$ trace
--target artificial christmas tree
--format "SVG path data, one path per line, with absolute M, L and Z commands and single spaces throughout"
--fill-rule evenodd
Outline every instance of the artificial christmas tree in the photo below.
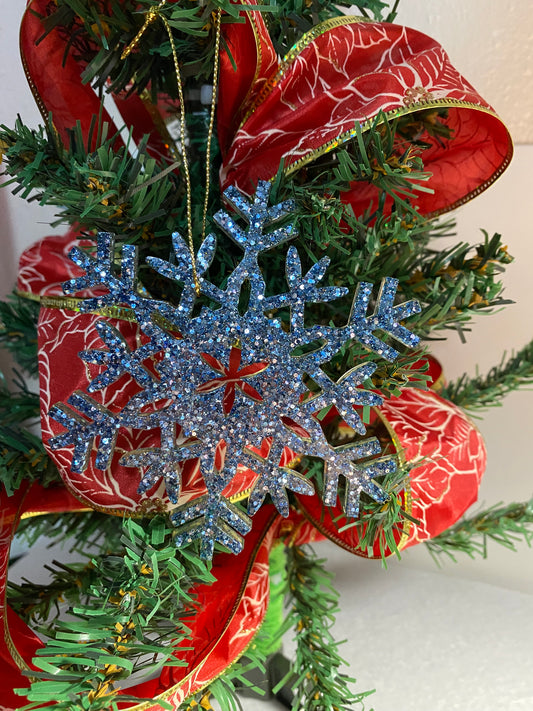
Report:
M 449 385 L 444 394 L 423 341 L 445 328 L 464 329 L 472 315 L 502 304 L 498 272 L 511 260 L 498 234 L 473 247 L 462 244 L 440 252 L 433 242 L 448 226 L 433 219 L 486 189 L 508 165 L 512 150 L 507 131 L 492 109 L 452 66 L 440 45 L 421 33 L 388 23 L 395 15 L 380 3 L 350 3 L 370 18 L 339 17 L 330 3 L 241 7 L 231 3 L 32 2 L 23 19 L 21 38 L 25 70 L 46 122 L 42 131 L 31 131 L 21 122 L 0 132 L 7 174 L 23 194 L 59 207 L 61 219 L 72 227 L 63 237 L 47 237 L 22 257 L 17 294 L 3 306 L 4 338 L 28 373 L 40 373 L 39 399 L 22 384 L 14 395 L 4 394 L 4 585 L 9 544 L 21 515 L 29 536 L 55 525 L 58 538 L 93 541 L 90 564 L 57 567 L 52 584 L 11 586 L 11 609 L 5 618 L 5 687 L 12 688 L 21 661 L 33 685 L 20 696 L 9 692 L 8 709 L 30 702 L 66 708 L 210 708 L 210 694 L 228 709 L 235 703 L 230 692 L 249 666 L 259 665 L 277 645 L 276 624 L 268 623 L 268 563 L 287 550 L 287 590 L 299 645 L 292 681 L 295 708 L 345 708 L 365 698 L 349 690 L 327 625 L 336 600 L 325 590 L 323 568 L 300 546 L 323 535 L 360 556 L 383 557 L 449 529 L 475 499 L 486 456 L 480 435 L 453 401 L 484 404 L 531 379 L 530 347 L 506 364 L 482 389 L 466 381 Z M 518 505 L 491 517 L 494 532 L 511 525 L 527 534 L 530 509 Z M 71 618 L 57 620 L 51 609 L 60 598 L 69 601 Z M 43 441 L 24 426 L 38 406 Z M 49 639 L 44 647 L 24 623 L 39 623 Z M 125 131 L 112 120 L 110 98 L 126 123 Z M 135 671 L 136 686 L 120 688 Z

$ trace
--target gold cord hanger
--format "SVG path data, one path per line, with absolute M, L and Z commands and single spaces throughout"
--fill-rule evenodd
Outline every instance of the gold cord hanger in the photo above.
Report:
M 182 162 L 186 189 L 187 225 L 188 245 L 191 256 L 193 276 L 196 294 L 200 295 L 200 285 L 197 271 L 193 240 L 192 215 L 192 192 L 189 167 L 185 143 L 186 129 L 183 86 L 177 53 L 170 25 L 165 16 L 160 11 L 166 4 L 167 0 L 161 0 L 160 4 L 151 8 L 146 14 L 145 21 L 137 34 L 130 44 L 122 52 L 121 59 L 127 58 L 137 46 L 148 27 L 159 18 L 165 27 L 171 47 L 176 77 L 180 107 L 180 127 L 182 150 Z M 215 49 L 213 83 L 213 90 L 207 139 L 206 152 L 205 190 L 202 221 L 202 241 L 205 236 L 209 195 L 211 148 L 214 124 L 219 65 L 219 53 L 221 29 L 221 18 L 222 10 L 218 7 L 215 18 Z

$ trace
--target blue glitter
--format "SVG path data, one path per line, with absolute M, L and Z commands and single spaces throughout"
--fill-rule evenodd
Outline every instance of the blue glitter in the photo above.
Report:
M 305 496 L 315 492 L 311 481 L 282 463 L 283 448 L 288 446 L 299 456 L 318 457 L 324 461 L 324 503 L 332 506 L 337 500 L 339 476 L 345 478 L 345 515 L 357 517 L 362 491 L 381 502 L 386 495 L 373 478 L 395 470 L 394 457 L 375 458 L 382 451 L 376 438 L 354 442 L 338 450 L 328 443 L 316 418 L 316 412 L 334 406 L 344 421 L 362 436 L 366 430 L 354 407 L 380 405 L 383 399 L 365 387 L 377 367 L 373 362 L 357 365 L 335 382 L 322 369 L 349 341 L 356 341 L 391 362 L 399 353 L 382 339 L 386 333 L 409 348 L 416 345 L 419 338 L 399 323 L 421 309 L 415 300 L 394 306 L 398 281 L 385 278 L 376 299 L 374 311 L 368 315 L 373 285 L 363 282 L 356 289 L 348 322 L 343 326 L 305 326 L 306 304 L 329 302 L 347 294 L 345 287 L 320 287 L 330 260 L 323 258 L 303 274 L 300 257 L 294 245 L 288 248 L 286 258 L 287 291 L 267 297 L 258 255 L 298 236 L 292 224 L 275 225 L 296 209 L 291 200 L 269 207 L 270 184 L 261 182 L 252 201 L 230 186 L 223 196 L 238 216 L 220 210 L 213 220 L 245 252 L 222 290 L 205 277 L 216 252 L 216 236 L 209 234 L 195 255 L 200 294 L 221 305 L 215 310 L 204 307 L 198 316 L 192 317 L 197 298 L 189 247 L 179 233 L 173 233 L 173 262 L 151 257 L 147 261 L 159 274 L 183 285 L 178 306 L 148 298 L 137 281 L 137 250 L 131 245 L 123 246 L 121 263 L 116 265 L 113 235 L 99 233 L 94 257 L 75 247 L 70 256 L 86 273 L 63 286 L 68 293 L 105 286 L 107 294 L 81 301 L 83 312 L 117 305 L 130 307 L 149 342 L 132 350 L 116 328 L 102 320 L 96 327 L 106 348 L 86 350 L 79 355 L 84 361 L 106 367 L 87 387 L 89 394 L 106 387 L 125 375 L 133 378 L 142 389 L 114 414 L 85 393 L 73 393 L 67 405 L 54 405 L 49 414 L 68 430 L 50 440 L 53 448 L 73 446 L 72 471 L 83 472 L 95 445 L 97 469 L 109 467 L 119 429 L 160 430 L 160 446 L 124 453 L 120 463 L 144 470 L 139 492 L 146 493 L 163 479 L 171 502 L 171 519 L 176 528 L 176 546 L 200 540 L 202 556 L 211 557 L 216 541 L 237 554 L 251 525 L 250 518 L 221 494 L 236 475 L 239 463 L 250 466 L 258 475 L 248 499 L 248 515 L 255 515 L 268 494 L 282 516 L 289 515 L 288 490 Z M 181 486 L 181 466 L 191 458 L 199 458 L 207 494 L 183 505 L 177 505 Z M 238 313 L 241 290 L 246 281 L 251 287 L 246 313 Z M 270 314 L 279 308 L 290 309 L 290 324 L 283 324 Z M 304 383 L 311 377 L 320 391 L 311 393 Z M 159 355 L 156 367 L 146 368 L 147 359 Z M 256 453 L 265 451 L 265 440 L 271 440 L 265 458 Z M 181 439 L 176 441 L 176 426 L 182 429 Z M 161 327 L 162 316 L 172 328 Z

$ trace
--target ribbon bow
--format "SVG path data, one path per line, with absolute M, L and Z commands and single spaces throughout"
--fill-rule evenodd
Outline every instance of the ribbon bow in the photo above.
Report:
M 223 159 L 221 182 L 223 189 L 232 184 L 250 193 L 259 180 L 267 180 L 275 176 L 282 160 L 286 174 L 294 173 L 326 153 L 333 151 L 356 135 L 356 125 L 364 131 L 379 114 L 390 119 L 425 110 L 447 109 L 446 125 L 452 137 L 449 141 L 423 134 L 424 142 L 432 144 L 424 153 L 424 167 L 432 175 L 425 185 L 433 191 L 421 193 L 416 203 L 422 215 L 434 216 L 457 207 L 488 187 L 506 168 L 512 156 L 512 143 L 507 130 L 492 108 L 453 66 L 443 48 L 433 39 L 413 29 L 386 23 L 369 22 L 361 18 L 345 16 L 326 21 L 310 30 L 279 63 L 259 11 L 244 11 L 245 23 L 225 25 L 225 40 L 238 67 L 235 71 L 227 55 L 222 57 L 219 87 L 218 127 Z M 377 196 L 377 188 L 358 181 L 341 197 L 351 204 L 356 215 L 361 214 Z

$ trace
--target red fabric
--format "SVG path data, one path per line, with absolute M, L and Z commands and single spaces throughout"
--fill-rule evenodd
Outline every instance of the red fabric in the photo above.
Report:
M 65 235 L 53 235 L 45 237 L 34 244 L 23 252 L 20 258 L 17 285 L 19 291 L 39 296 L 65 296 L 61 285 L 65 281 L 83 276 L 84 272 L 67 256 L 74 246 L 85 247 L 92 245 L 94 241 L 80 239 L 80 229 L 74 225 Z
M 250 103 L 254 101 L 264 87 L 266 80 L 277 67 L 277 57 L 272 44 L 261 11 L 241 11 L 246 22 L 229 22 L 221 24 L 224 43 L 220 53 L 220 73 L 217 110 L 217 126 L 219 143 L 223 154 L 227 153 L 232 139 Z M 246 5 L 257 5 L 253 0 Z
M 89 130 L 93 116 L 98 116 L 100 109 L 99 99 L 90 85 L 82 83 L 81 74 L 84 68 L 76 60 L 71 52 L 66 53 L 68 31 L 52 31 L 38 43 L 44 32 L 42 23 L 35 13 L 46 17 L 49 0 L 29 0 L 22 20 L 20 34 L 20 50 L 30 87 L 39 108 L 45 119 L 51 111 L 54 125 L 64 142 L 68 144 L 68 129 L 72 129 L 79 121 L 84 139 L 88 142 Z M 129 97 L 122 94 L 114 96 L 115 102 L 127 125 L 132 126 L 132 138 L 137 144 L 145 134 L 150 134 L 149 145 L 152 153 L 169 158 L 168 146 L 158 131 L 149 112 L 141 99 L 136 94 Z M 117 129 L 108 113 L 104 108 L 101 119 L 110 125 L 109 136 Z M 93 138 L 91 149 L 95 146 L 96 134 Z M 117 137 L 117 146 L 123 141 Z
M 176 655 L 187 664 L 183 667 L 166 667 L 157 679 L 131 688 L 123 692 L 153 698 L 175 686 L 169 699 L 176 708 L 187 697 L 202 688 L 224 671 L 230 662 L 242 654 L 262 622 L 268 603 L 269 580 L 268 573 L 268 556 L 277 534 L 280 517 L 272 506 L 266 506 L 256 516 L 253 531 L 247 536 L 243 552 L 238 557 L 231 554 L 217 554 L 214 559 L 212 572 L 216 579 L 213 585 L 199 586 L 195 591 L 194 616 L 188 621 L 193 643 L 178 645 Z M 39 484 L 21 487 L 11 498 L 0 490 L 0 682 L 2 690 L 2 711 L 13 711 L 25 705 L 26 699 L 14 693 L 13 688 L 26 688 L 30 682 L 22 673 L 7 640 L 12 641 L 18 660 L 28 667 L 42 643 L 31 630 L 6 604 L 7 569 L 11 542 L 22 515 L 30 513 L 58 513 L 80 510 L 80 503 L 61 486 L 43 489 Z M 162 708 L 155 702 L 149 711 L 158 711 Z
M 30 485 L 26 483 L 17 490 L 12 497 L 8 497 L 3 486 L 0 486 L 0 666 L 1 710 L 8 711 L 21 707 L 26 703 L 24 698 L 14 693 L 13 688 L 26 688 L 29 684 L 28 677 L 23 675 L 10 646 L 11 642 L 18 653 L 28 665 L 36 651 L 42 644 L 39 639 L 23 621 L 11 610 L 6 601 L 7 575 L 11 542 L 22 515 L 32 513 L 56 513 L 80 509 L 79 502 L 62 487 L 52 487 L 44 490 L 39 484 Z
M 316 151 L 332 150 L 348 138 L 346 134 L 384 110 L 389 117 L 447 103 L 464 105 L 451 109 L 447 124 L 453 131 L 453 141 L 439 141 L 423 136 L 433 147 L 424 154 L 426 169 L 434 175 L 423 185 L 434 190 L 434 194 L 421 193 L 416 203 L 422 214 L 431 215 L 446 211 L 488 185 L 508 165 L 512 152 L 512 144 L 507 131 L 492 109 L 451 64 L 447 55 L 437 42 L 418 31 L 391 24 L 366 22 L 347 17 L 336 23 L 325 23 L 308 34 L 270 76 L 262 93 L 249 103 L 246 116 L 224 156 L 221 179 L 223 189 L 232 183 L 251 194 L 259 179 L 268 180 L 275 175 L 282 159 L 286 167 L 309 162 Z M 378 195 L 372 187 L 358 183 L 342 197 L 353 206 L 356 214 L 361 214 Z M 227 120 L 223 106 L 218 119 L 225 127 Z M 221 81 L 228 70 L 224 65 Z

